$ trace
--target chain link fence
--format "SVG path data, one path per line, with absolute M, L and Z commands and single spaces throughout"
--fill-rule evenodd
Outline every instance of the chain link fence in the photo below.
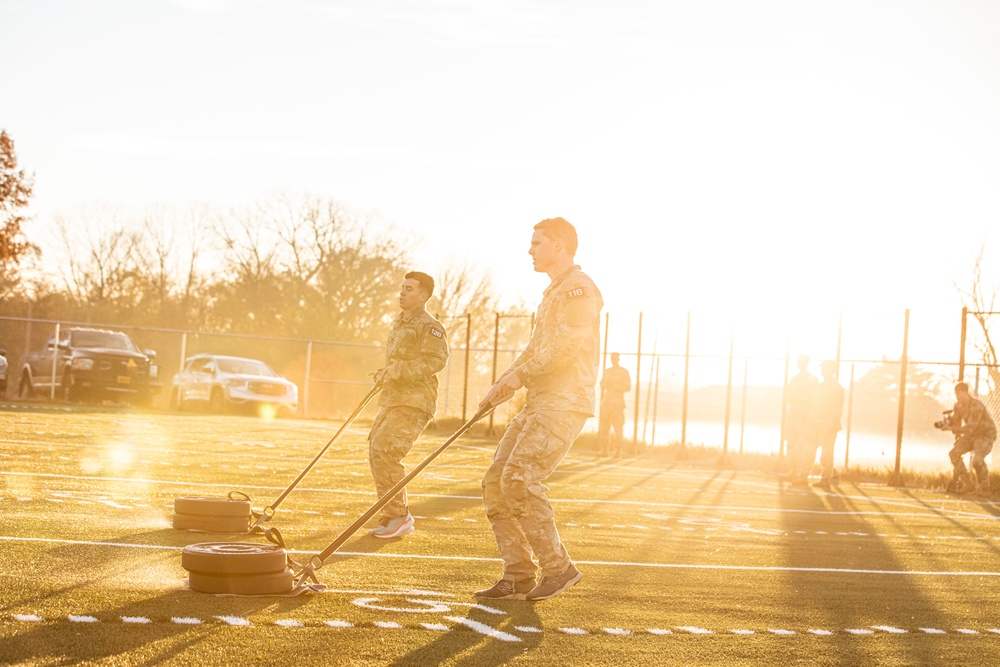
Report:
M 731 452 L 755 452 L 781 457 L 784 453 L 782 422 L 785 386 L 795 371 L 805 336 L 793 329 L 776 334 L 773 326 L 756 338 L 753 328 L 686 316 L 628 321 L 604 316 L 602 332 L 605 368 L 609 351 L 621 353 L 621 363 L 632 375 L 633 389 L 627 398 L 626 434 L 649 445 L 703 445 Z M 898 453 L 905 468 L 931 470 L 947 468 L 952 435 L 932 427 L 954 403 L 953 386 L 961 377 L 997 416 L 1000 412 L 1000 394 L 993 385 L 997 367 L 957 357 L 934 360 L 916 359 L 912 351 L 928 351 L 926 330 L 941 319 L 930 315 L 911 318 L 909 312 L 831 317 L 817 323 L 810 350 L 822 352 L 810 360 L 810 370 L 816 376 L 822 359 L 839 360 L 839 382 L 847 392 L 836 449 L 837 464 L 894 469 Z M 135 327 L 120 324 L 59 322 L 61 326 L 89 326 L 126 332 L 144 350 L 155 350 L 163 388 L 152 407 L 168 409 L 171 381 L 185 358 L 200 352 L 258 358 L 299 386 L 298 417 L 339 419 L 349 414 L 372 385 L 368 374 L 384 364 L 384 348 L 379 345 Z M 439 376 L 438 418 L 469 418 L 496 376 L 508 368 L 530 337 L 533 315 L 495 315 L 492 322 L 476 322 L 469 315 L 439 316 L 447 329 L 452 353 L 448 366 Z M 5 349 L 9 360 L 7 399 L 16 398 L 20 355 L 43 349 L 58 322 L 0 316 L 0 349 Z M 491 420 L 491 431 L 503 426 L 522 402 L 504 404 Z M 588 423 L 588 430 L 596 430 L 596 419 Z

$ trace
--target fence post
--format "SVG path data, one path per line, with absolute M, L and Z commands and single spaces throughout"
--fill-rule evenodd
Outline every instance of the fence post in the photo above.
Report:
M 311 359 L 313 346 L 313 342 L 311 339 L 307 344 L 305 367 L 305 372 L 303 386 L 302 412 L 304 418 L 308 418 L 309 412 L 309 390 L 311 374 Z
M 639 319 L 637 353 L 636 382 L 635 380 L 634 417 L 633 448 L 637 454 L 639 447 L 638 438 L 638 432 L 641 386 L 641 359 L 642 329 L 643 313 L 639 312 Z
M 605 314 L 604 341 L 603 353 L 601 369 L 607 368 L 607 360 L 609 345 L 608 339 L 609 339 L 609 314 L 607 311 Z
M 846 471 L 849 466 L 849 461 L 850 445 L 852 428 L 853 402 L 855 387 L 855 365 L 853 362 L 851 365 L 849 389 L 847 407 L 847 416 L 845 454 L 844 467 Z
M 790 340 L 786 340 L 786 349 L 781 407 L 781 414 L 779 434 L 779 466 L 786 460 L 785 441 L 787 402 L 787 392 L 789 379 L 790 361 Z
M 33 301 L 29 301 L 25 334 L 24 347 L 23 354 L 26 355 L 31 352 L 31 334 L 33 318 Z M 20 372 L 18 369 L 18 383 L 20 379 Z
M 179 362 L 179 367 L 178 371 L 179 373 L 183 372 L 185 364 L 186 353 L 187 339 L 187 331 L 181 333 L 180 359 Z
M 467 313 L 466 317 L 467 321 L 466 336 L 466 349 L 464 369 L 463 388 L 462 417 L 463 424 L 466 420 L 467 409 L 469 384 L 469 376 L 471 349 L 471 313 Z
M 894 472 L 889 482 L 890 486 L 902 486 L 901 471 L 901 453 L 906 395 L 906 379 L 908 360 L 908 335 L 910 315 L 910 310 L 906 308 L 904 322 L 904 333 L 901 363 L 900 388 L 900 394 L 897 425 L 895 466 Z
M 651 440 L 650 444 L 655 446 L 656 442 L 657 404 L 658 406 L 660 366 L 660 357 L 655 357 L 655 378 L 653 392 L 653 422 Z
M 689 394 L 689 377 L 690 355 L 691 333 L 691 312 L 687 311 L 684 374 L 683 383 L 681 429 L 682 428 L 680 445 L 682 454 L 686 445 L 686 434 Z
M 492 368 L 492 379 L 491 386 L 496 383 L 497 377 L 498 349 L 498 344 L 500 321 L 500 313 L 497 311 L 495 319 L 495 325 Z M 494 412 L 491 411 L 489 420 L 488 433 L 490 436 L 494 436 Z
M 725 403 L 724 420 L 723 451 L 718 463 L 720 465 L 724 465 L 728 463 L 728 445 L 731 415 L 732 381 L 734 354 L 735 326 L 731 333 L 730 345 L 728 362 L 727 381 Z
M 740 433 L 739 452 L 741 456 L 744 451 L 744 441 L 746 417 L 747 392 L 748 388 L 748 359 L 744 358 L 743 386 L 741 400 L 741 416 Z
M 958 376 L 958 382 L 963 382 L 965 366 L 965 353 L 967 338 L 967 322 L 968 308 L 963 305 L 961 318 L 960 341 L 959 367 Z
M 51 384 L 50 389 L 50 400 L 55 400 L 55 385 L 57 370 L 57 364 L 60 348 L 59 349 L 60 335 L 60 323 L 57 322 L 55 327 L 54 340 L 54 346 L 52 352 Z

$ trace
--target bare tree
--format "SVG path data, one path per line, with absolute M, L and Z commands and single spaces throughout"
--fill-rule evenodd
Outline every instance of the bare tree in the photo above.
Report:
M 997 302 L 1000 295 L 1000 287 L 988 286 L 983 275 L 984 262 L 986 247 L 985 242 L 980 248 L 974 260 L 971 282 L 967 290 L 956 284 L 963 304 L 978 324 L 979 334 L 974 340 L 974 345 L 981 356 L 982 363 L 987 367 L 992 391 L 1000 390 L 1000 371 L 996 346 L 991 336 L 990 317 L 998 315 Z
M 330 199 L 315 196 L 282 194 L 263 199 L 250 209 L 232 212 L 215 227 L 222 244 L 224 274 L 211 289 L 216 326 L 225 330 L 281 330 L 287 335 L 335 340 L 371 341 L 383 337 L 379 326 L 390 312 L 406 252 L 396 236 L 373 215 L 355 212 Z

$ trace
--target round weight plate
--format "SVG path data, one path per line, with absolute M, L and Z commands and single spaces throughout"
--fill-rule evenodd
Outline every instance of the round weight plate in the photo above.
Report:
M 185 570 L 206 574 L 262 574 L 283 572 L 288 565 L 285 549 L 269 543 L 245 543 L 199 543 L 186 546 L 182 551 L 182 566 Z
M 287 593 L 291 591 L 294 586 L 294 577 L 291 569 L 287 568 L 282 572 L 262 574 L 224 575 L 189 572 L 189 584 L 192 591 L 217 594 L 224 593 L 242 595 L 270 595 Z
M 174 511 L 179 514 L 196 515 L 219 517 L 249 517 L 251 513 L 251 503 L 246 500 L 233 500 L 228 498 L 206 497 L 176 497 L 174 505 Z
M 176 513 L 173 516 L 173 528 L 180 530 L 196 530 L 208 532 L 229 533 L 247 533 L 250 527 L 249 517 L 207 516 L 180 514 Z

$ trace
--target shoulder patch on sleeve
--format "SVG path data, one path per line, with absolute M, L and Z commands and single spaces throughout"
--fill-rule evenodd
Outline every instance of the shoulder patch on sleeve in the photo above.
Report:
M 431 335 L 432 335 L 439 338 L 443 338 L 443 332 L 435 327 L 431 327 L 429 331 L 430 331 Z
M 586 288 L 581 286 L 567 291 L 566 296 L 567 299 L 574 299 L 584 297 L 586 294 Z

